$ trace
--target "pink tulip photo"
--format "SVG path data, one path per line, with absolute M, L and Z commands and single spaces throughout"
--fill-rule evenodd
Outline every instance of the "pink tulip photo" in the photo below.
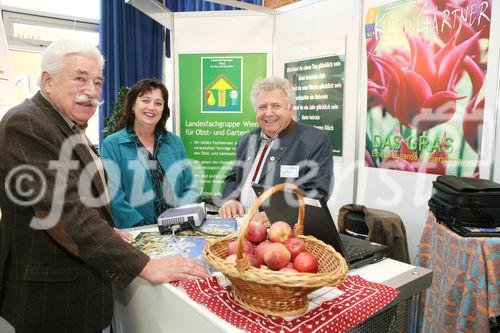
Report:
M 367 85 L 367 145 L 366 150 L 371 156 L 365 156 L 365 166 L 394 169 L 402 171 L 438 174 L 450 174 L 473 177 L 477 172 L 476 164 L 480 161 L 481 130 L 484 112 L 484 88 L 491 16 L 491 0 L 433 0 L 411 1 L 403 0 L 369 9 L 366 19 Z

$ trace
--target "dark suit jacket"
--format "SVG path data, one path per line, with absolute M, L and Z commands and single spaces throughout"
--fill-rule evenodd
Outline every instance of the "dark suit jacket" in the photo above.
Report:
M 332 192 L 333 186 L 333 159 L 331 143 L 328 136 L 325 132 L 310 126 L 292 121 L 290 125 L 280 133 L 273 144 L 264 164 L 259 183 L 270 186 L 286 182 L 293 183 L 306 192 L 310 192 L 316 190 L 328 200 Z M 239 199 L 243 185 L 255 159 L 261 143 L 261 129 L 259 128 L 244 135 L 238 142 L 236 150 L 236 160 L 229 174 L 226 178 L 223 194 L 223 200 Z M 299 166 L 299 178 L 283 178 L 280 174 L 282 165 Z
M 111 228 L 112 220 L 109 205 L 92 208 L 84 203 L 85 199 L 78 193 L 79 187 L 90 189 L 93 198 L 103 193 L 105 185 L 97 173 L 92 173 L 84 167 L 95 164 L 85 144 L 76 145 L 70 154 L 74 164 L 68 175 L 57 181 L 56 176 L 61 176 L 48 161 L 59 161 L 61 146 L 65 140 L 74 134 L 62 117 L 38 92 L 32 99 L 27 100 L 7 113 L 0 123 L 0 154 L 2 161 L 0 167 L 0 204 L 2 215 L 0 226 L 0 315 L 16 328 L 17 332 L 94 332 L 109 325 L 112 317 L 112 298 L 111 281 L 124 288 L 139 274 L 149 259 L 145 254 L 123 241 Z M 62 210 L 62 217 L 47 224 L 48 230 L 37 230 L 29 226 L 33 216 L 44 217 L 59 204 Z M 45 181 L 45 188 L 38 175 L 16 184 L 22 177 L 20 172 L 12 173 L 13 168 L 27 165 L 38 170 Z M 54 189 L 66 185 L 66 190 L 63 199 L 53 203 Z M 87 176 L 92 180 L 78 184 L 81 176 Z M 4 187 L 7 178 L 8 184 Z

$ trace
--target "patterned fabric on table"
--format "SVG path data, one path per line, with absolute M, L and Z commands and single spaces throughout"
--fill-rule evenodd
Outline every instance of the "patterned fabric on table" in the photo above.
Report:
M 239 328 L 251 333 L 276 332 L 284 333 L 343 332 L 350 328 L 355 326 L 363 321 L 391 302 L 400 293 L 396 289 L 377 283 L 367 281 L 358 276 L 348 276 L 344 282 L 335 288 L 329 287 L 322 288 L 308 295 L 309 301 L 309 307 L 307 312 L 300 316 L 285 318 L 263 314 L 243 308 L 233 299 L 233 291 L 228 280 L 220 273 L 209 278 L 184 281 L 179 282 L 189 296 L 197 302 L 203 304 L 211 311 L 224 320 Z
M 427 290 L 422 306 L 421 332 L 489 332 L 489 319 L 500 315 L 500 238 L 488 238 L 478 237 L 464 238 L 448 229 L 446 225 L 437 223 L 434 216 L 430 213 L 427 220 L 422 237 L 417 250 L 417 265 L 433 270 L 433 283 Z

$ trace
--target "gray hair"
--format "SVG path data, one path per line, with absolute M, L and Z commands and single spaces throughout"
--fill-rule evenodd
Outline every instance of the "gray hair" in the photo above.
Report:
M 296 97 L 295 92 L 292 85 L 289 80 L 285 79 L 286 78 L 278 77 L 274 76 L 259 80 L 255 82 L 252 88 L 251 95 L 251 102 L 255 107 L 256 100 L 259 94 L 263 91 L 271 91 L 277 89 L 281 89 L 285 94 L 287 98 L 289 104 L 295 105 Z
M 65 56 L 72 54 L 79 54 L 94 59 L 98 64 L 102 71 L 104 64 L 104 59 L 97 47 L 90 42 L 85 40 L 62 38 L 51 43 L 46 49 L 42 57 L 41 67 L 42 73 L 45 71 L 52 75 L 57 75 L 63 70 Z M 38 82 L 40 85 L 41 75 Z

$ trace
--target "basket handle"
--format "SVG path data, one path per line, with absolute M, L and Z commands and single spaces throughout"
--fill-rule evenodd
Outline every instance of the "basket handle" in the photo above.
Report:
M 296 185 L 289 183 L 280 183 L 268 189 L 259 196 L 254 203 L 246 215 L 237 239 L 238 244 L 236 253 L 237 257 L 236 262 L 236 268 L 240 271 L 245 270 L 251 266 L 247 258 L 243 256 L 243 242 L 246 237 L 246 232 L 249 224 L 253 217 L 265 200 L 266 200 L 274 194 L 280 191 L 288 189 L 293 191 L 297 195 L 299 203 L 298 219 L 293 229 L 294 236 L 299 235 L 303 235 L 303 225 L 305 206 L 304 204 L 303 193 Z

